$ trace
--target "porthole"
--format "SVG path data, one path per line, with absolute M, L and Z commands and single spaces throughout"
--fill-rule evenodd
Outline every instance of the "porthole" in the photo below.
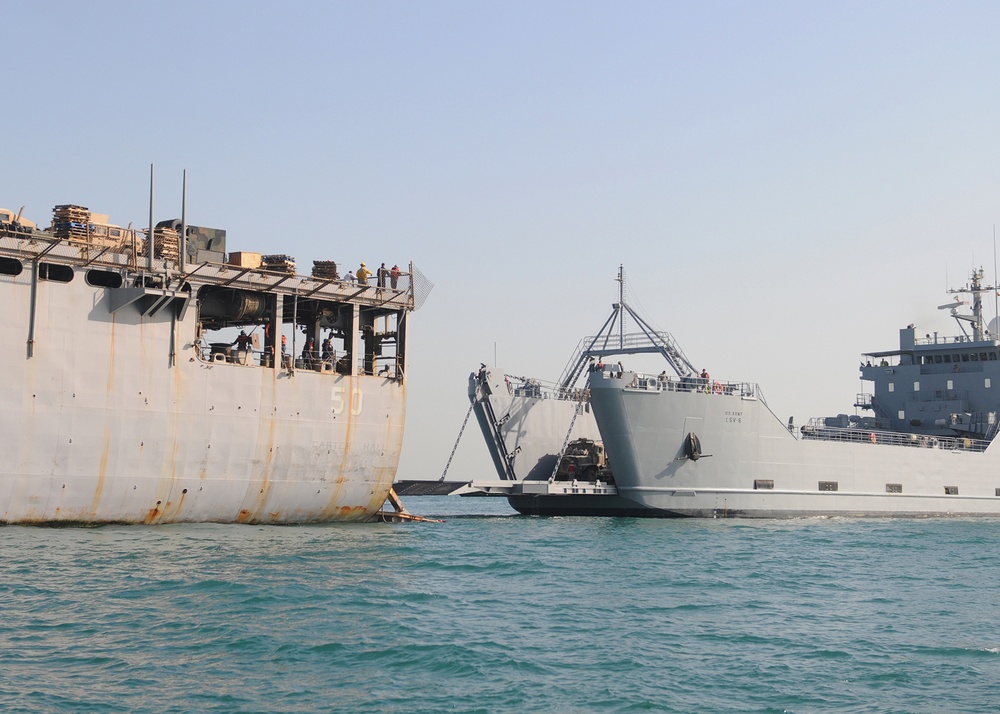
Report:
M 113 288 L 118 288 L 122 286 L 123 280 L 120 273 L 103 270 L 89 270 L 86 274 L 86 282 L 93 286 Z
M 15 276 L 20 274 L 23 270 L 23 265 L 20 260 L 4 257 L 0 257 L 0 274 Z
M 40 280 L 45 280 L 68 283 L 74 278 L 74 272 L 72 267 L 65 265 L 45 263 L 43 262 L 38 264 L 38 276 Z

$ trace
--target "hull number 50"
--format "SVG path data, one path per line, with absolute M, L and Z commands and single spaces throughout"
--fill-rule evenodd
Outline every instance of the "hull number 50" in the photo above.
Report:
M 334 386 L 332 389 L 332 410 L 335 415 L 339 415 L 343 413 L 346 407 L 346 389 L 341 386 Z M 362 414 L 364 398 L 360 387 L 355 386 L 351 394 L 350 403 L 352 416 L 357 416 Z

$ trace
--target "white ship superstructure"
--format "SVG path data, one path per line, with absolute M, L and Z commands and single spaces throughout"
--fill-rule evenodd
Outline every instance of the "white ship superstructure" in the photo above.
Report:
M 591 404 L 614 470 L 620 496 L 643 506 L 652 516 L 757 517 L 816 515 L 912 516 L 917 515 L 1000 515 L 1000 453 L 996 441 L 1000 403 L 1000 349 L 995 320 L 990 329 L 984 328 L 981 297 L 997 289 L 983 284 L 982 270 L 974 272 L 968 286 L 953 291 L 957 302 L 944 305 L 957 320 L 963 333 L 951 338 L 918 331 L 914 324 L 900 330 L 899 348 L 864 354 L 859 377 L 875 389 L 856 396 L 856 414 L 814 419 L 800 428 L 779 419 L 767 404 L 758 385 L 751 382 L 662 377 L 634 372 L 594 372 L 590 378 Z M 962 314 L 960 296 L 971 297 L 971 312 Z
M 143 523 L 194 522 L 291 523 L 368 520 L 381 509 L 392 486 L 399 458 L 405 418 L 408 315 L 419 303 L 411 266 L 394 278 L 367 285 L 344 282 L 330 274 L 297 275 L 288 256 L 243 255 L 236 265 L 225 262 L 225 233 L 172 221 L 158 223 L 151 252 L 147 233 L 120 228 L 80 206 L 57 206 L 51 230 L 41 231 L 12 211 L 0 210 L 0 375 L 0 428 L 3 462 L 0 466 L 0 523 Z

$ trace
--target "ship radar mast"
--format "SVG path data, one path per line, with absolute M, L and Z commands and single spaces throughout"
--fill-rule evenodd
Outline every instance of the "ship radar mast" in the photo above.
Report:
M 660 354 L 678 376 L 691 376 L 697 372 L 671 335 L 653 327 L 630 307 L 625 300 L 625 275 L 623 265 L 620 265 L 616 280 L 618 284 L 618 302 L 612 305 L 612 312 L 596 335 L 584 338 L 564 370 L 558 384 L 564 390 L 571 390 L 586 370 L 591 358 L 602 358 L 615 355 Z M 629 316 L 637 328 L 637 332 L 625 333 L 625 321 Z
M 955 295 L 955 302 L 940 306 L 939 309 L 951 309 L 951 315 L 958 323 L 964 335 L 969 338 L 963 323 L 966 322 L 970 323 L 972 331 L 972 341 L 982 341 L 992 336 L 983 328 L 982 301 L 982 294 L 997 291 L 998 287 L 990 285 L 983 285 L 984 270 L 980 269 L 972 271 L 969 285 L 955 289 L 950 289 L 946 292 Z M 961 305 L 968 304 L 965 300 L 960 299 L 959 294 L 963 295 L 967 294 L 971 296 L 972 314 L 959 314 L 958 309 Z

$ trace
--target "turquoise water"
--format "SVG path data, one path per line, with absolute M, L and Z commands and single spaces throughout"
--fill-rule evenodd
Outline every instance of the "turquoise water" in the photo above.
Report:
M 0 573 L 0 710 L 32 712 L 321 712 L 720 711 L 983 712 L 1000 708 L 999 522 L 948 519 L 747 521 L 531 518 L 515 516 L 501 499 L 408 498 L 410 510 L 446 518 L 439 524 L 290 527 L 222 526 L 107 527 L 88 529 L 5 528 Z

